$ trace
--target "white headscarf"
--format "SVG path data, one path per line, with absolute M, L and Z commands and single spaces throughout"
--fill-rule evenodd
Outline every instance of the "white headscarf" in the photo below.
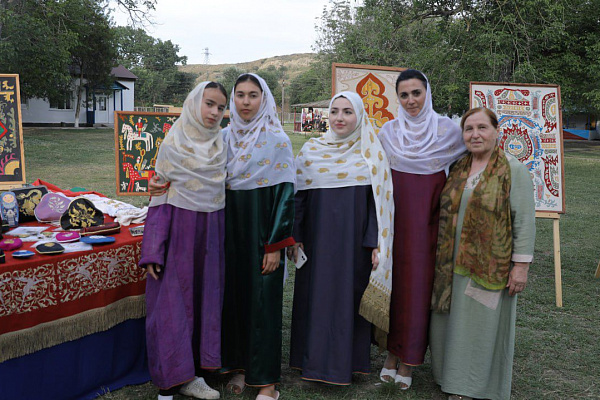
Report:
M 230 102 L 231 124 L 224 131 L 228 151 L 227 172 L 227 189 L 236 190 L 249 190 L 261 187 L 273 186 L 285 182 L 294 183 L 295 179 L 291 141 L 283 129 L 278 118 L 274 98 L 265 81 L 256 74 L 250 74 L 259 81 L 262 92 L 261 104 L 258 112 L 251 120 L 245 121 L 238 113 L 234 102 L 235 88 L 232 92 Z
M 460 127 L 447 117 L 441 116 L 434 111 L 432 105 L 431 86 L 427 80 L 426 96 L 423 107 L 417 116 L 413 117 L 400 105 L 398 111 L 398 118 L 386 123 L 379 132 L 379 137 L 389 159 L 391 168 L 398 171 L 423 175 L 432 174 L 446 169 L 466 151 Z
M 357 115 L 357 125 L 350 135 L 340 139 L 331 129 L 322 137 L 310 140 L 304 144 L 296 160 L 297 182 L 298 191 L 320 188 L 332 188 L 354 186 L 371 185 L 376 208 L 378 232 L 379 267 L 371 273 L 370 281 L 361 303 L 361 314 L 368 320 L 383 329 L 388 329 L 389 319 L 389 305 L 392 282 L 391 278 L 394 219 L 394 203 L 390 167 L 382 146 L 366 114 L 363 100 L 358 94 L 351 92 L 342 92 L 335 95 L 330 102 L 330 115 L 333 102 L 341 96 L 350 101 Z
M 226 155 L 220 126 L 221 118 L 213 128 L 205 128 L 201 115 L 201 108 L 205 86 L 211 82 L 202 82 L 193 89 L 184 102 L 182 114 L 173 125 L 159 149 L 155 171 L 163 181 L 170 181 L 170 187 L 165 195 L 151 197 L 150 207 L 165 204 L 169 204 L 192 211 L 211 212 L 224 208 L 225 202 L 225 177 Z

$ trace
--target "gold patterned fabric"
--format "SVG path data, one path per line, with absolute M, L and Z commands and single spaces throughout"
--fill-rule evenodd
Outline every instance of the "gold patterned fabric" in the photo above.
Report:
M 78 197 L 72 200 L 67 210 L 63 214 L 60 220 L 61 226 L 64 230 L 88 228 L 89 227 L 101 225 L 104 223 L 104 215 L 101 211 L 97 209 L 91 201 L 82 197 Z
M 294 161 L 291 142 L 280 123 L 274 98 L 265 80 L 256 74 L 250 74 L 259 81 L 262 92 L 261 105 L 256 115 L 250 121 L 245 121 L 239 114 L 235 102 L 235 90 L 231 93 L 229 106 L 230 110 L 231 124 L 224 131 L 224 139 L 227 150 L 227 169 L 226 190 L 252 190 L 258 188 L 273 186 L 286 182 L 295 183 L 295 176 L 293 168 Z
M 389 162 L 381 144 L 366 114 L 363 100 L 358 94 L 351 92 L 341 92 L 332 98 L 330 105 L 339 97 L 346 97 L 351 103 L 357 116 L 357 124 L 355 130 L 343 139 L 330 130 L 321 138 L 311 139 L 303 146 L 296 159 L 296 178 L 298 191 L 322 188 L 333 188 L 371 185 L 377 211 L 378 233 L 379 267 L 371 273 L 369 284 L 362 298 L 359 312 L 366 319 L 385 331 L 389 331 L 389 314 L 391 290 L 394 207 L 393 192 Z
M 432 309 L 439 312 L 448 312 L 450 308 L 452 277 L 453 272 L 470 278 L 487 289 L 496 290 L 503 289 L 507 284 L 513 245 L 511 212 L 509 199 L 511 184 L 511 171 L 506 155 L 496 146 L 479 182 L 475 187 L 467 205 L 463 221 L 463 226 L 455 262 L 453 262 L 455 237 L 460 203 L 464 188 L 468 178 L 472 160 L 472 154 L 468 154 L 452 167 L 440 199 L 440 221 L 432 302 Z
M 171 182 L 168 191 L 161 196 L 151 196 L 150 207 L 168 204 L 184 209 L 199 212 L 212 212 L 225 208 L 225 181 L 226 151 L 220 126 L 220 119 L 212 128 L 206 127 L 202 119 L 201 108 L 205 88 L 211 82 L 205 81 L 197 85 L 188 95 L 183 106 L 182 114 L 173 125 L 159 148 L 156 164 L 156 173 L 164 181 Z
M 34 187 L 18 188 L 12 190 L 15 194 L 18 206 L 19 206 L 19 222 L 21 223 L 35 220 L 35 216 L 34 211 L 44 195 L 48 193 L 47 187 L 43 186 Z

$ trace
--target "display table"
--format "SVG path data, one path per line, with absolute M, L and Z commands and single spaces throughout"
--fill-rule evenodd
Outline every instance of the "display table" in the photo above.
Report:
M 128 384 L 135 384 L 148 381 L 144 326 L 145 306 L 145 271 L 136 266 L 140 257 L 141 237 L 131 237 L 127 226 L 122 228 L 113 244 L 94 247 L 91 251 L 50 255 L 37 254 L 26 260 L 13 258 L 10 251 L 6 253 L 6 264 L 0 264 L 0 399 L 73 399 L 90 398 Z M 29 249 L 33 243 L 25 243 L 21 249 Z

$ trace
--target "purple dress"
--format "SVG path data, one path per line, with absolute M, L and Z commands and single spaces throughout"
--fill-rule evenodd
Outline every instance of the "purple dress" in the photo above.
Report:
M 212 212 L 197 212 L 183 209 L 167 204 L 149 208 L 145 226 L 140 265 L 155 263 L 165 266 L 158 281 L 147 275 L 146 300 L 147 307 L 146 330 L 150 374 L 155 384 L 161 389 L 167 389 L 194 379 L 196 368 L 213 369 L 221 367 L 221 318 L 224 283 L 224 210 Z
M 294 232 L 295 241 L 303 243 L 308 260 L 296 273 L 292 320 L 290 366 L 301 370 L 303 379 L 342 385 L 350 385 L 353 372 L 370 373 L 370 346 L 371 324 L 358 314 L 360 301 L 368 282 L 372 267 L 371 260 L 372 249 L 377 247 L 377 220 L 371 185 L 338 188 L 302 190 L 296 194 L 296 220 Z

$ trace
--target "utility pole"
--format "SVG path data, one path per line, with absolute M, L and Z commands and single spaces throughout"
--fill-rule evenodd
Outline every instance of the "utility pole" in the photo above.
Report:
M 211 53 L 209 53 L 209 48 L 207 47 L 203 49 L 204 51 L 204 63 L 205 65 L 209 65 L 210 60 L 209 55 L 210 57 Z M 209 81 L 209 72 L 207 67 L 206 72 L 206 76 L 205 80 Z
M 284 120 L 284 89 L 285 81 L 286 80 L 282 79 L 282 85 L 281 83 L 282 90 L 281 109 L 281 122 L 283 128 Z

